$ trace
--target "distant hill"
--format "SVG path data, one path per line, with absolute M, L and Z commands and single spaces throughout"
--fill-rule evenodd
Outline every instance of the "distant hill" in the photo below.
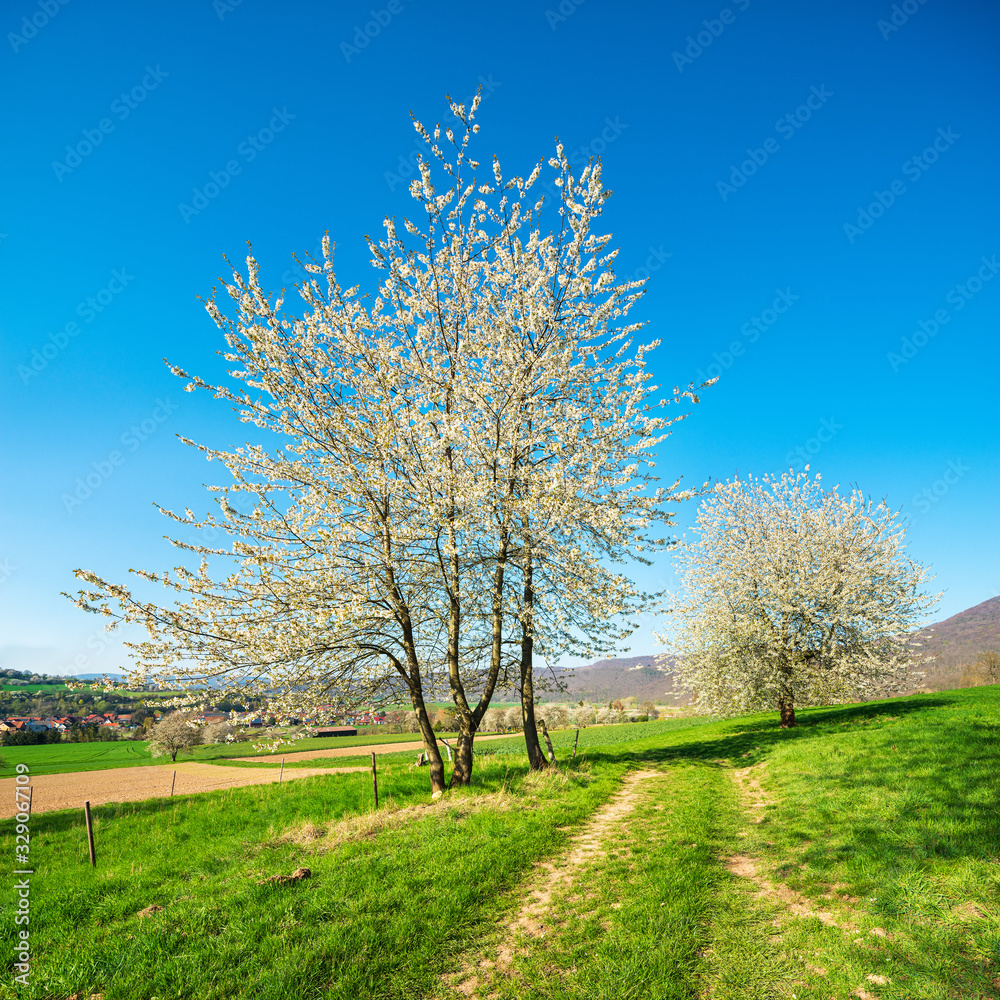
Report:
M 682 703 L 688 699 L 686 694 L 676 694 L 673 687 L 672 659 L 667 657 L 659 667 L 660 656 L 650 655 L 603 659 L 574 669 L 556 670 L 556 675 L 568 688 L 562 696 L 553 691 L 539 690 L 538 695 L 542 701 L 585 701 L 599 703 L 634 697 L 640 703 L 647 701 L 670 704 Z M 958 687 L 964 666 L 973 661 L 979 652 L 988 649 L 1000 650 L 1000 597 L 995 597 L 913 634 L 923 655 L 932 654 L 935 660 L 923 668 L 926 676 L 917 690 L 946 690 Z M 499 701 L 517 701 L 519 696 L 514 690 L 496 691 L 495 698 Z M 97 680 L 103 674 L 81 674 L 75 680 Z M 122 674 L 109 674 L 113 680 L 125 680 Z
M 949 690 L 959 686 L 964 666 L 974 661 L 979 652 L 990 649 L 1000 650 L 1000 597 L 995 597 L 915 633 L 913 638 L 920 643 L 919 653 L 935 657 L 932 662 L 923 667 L 925 678 L 914 690 Z M 673 686 L 672 660 L 668 658 L 661 668 L 657 667 L 658 655 L 645 655 L 633 657 L 604 659 L 572 670 L 556 671 L 557 676 L 568 686 L 562 699 L 575 701 L 606 702 L 633 696 L 640 702 L 647 701 L 674 704 L 686 701 L 686 694 L 675 694 Z M 560 699 L 555 692 L 539 693 L 543 701 Z M 509 700 L 517 700 L 516 692 L 507 692 Z
M 990 649 L 1000 651 L 1000 597 L 994 597 L 947 619 L 914 633 L 914 639 L 920 643 L 920 653 L 934 655 L 934 660 L 922 668 L 926 675 L 920 687 L 925 690 L 946 690 L 958 687 L 964 666 L 974 661 L 978 653 Z
M 604 659 L 570 670 L 557 670 L 556 674 L 567 686 L 567 694 L 559 696 L 552 692 L 541 692 L 543 700 L 581 700 L 598 703 L 633 697 L 639 702 L 649 701 L 672 704 L 678 701 L 673 691 L 671 663 L 669 659 L 660 668 L 657 664 L 661 658 L 656 655 Z

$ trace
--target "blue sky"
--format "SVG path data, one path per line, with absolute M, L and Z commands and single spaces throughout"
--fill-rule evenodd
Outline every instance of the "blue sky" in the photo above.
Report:
M 641 315 L 661 342 L 651 367 L 670 386 L 719 373 L 720 380 L 661 450 L 658 472 L 687 483 L 811 464 L 830 483 L 856 484 L 911 517 L 910 553 L 937 573 L 942 618 L 1000 593 L 996 398 L 1000 301 L 997 172 L 998 8 L 975 0 L 850 0 L 820 5 L 747 0 L 645 4 L 597 0 L 479 5 L 409 0 L 340 3 L 186 0 L 147 3 L 14 0 L 0 13 L 3 134 L 0 270 L 3 476 L 0 485 L 0 665 L 58 672 L 116 670 L 124 663 L 118 644 L 59 594 L 76 588 L 75 566 L 123 580 L 129 567 L 173 566 L 176 553 L 161 538 L 169 526 L 153 505 L 203 507 L 202 485 L 218 475 L 177 434 L 224 447 L 242 442 L 242 427 L 222 402 L 181 391 L 162 358 L 210 378 L 222 372 L 219 335 L 198 301 L 251 242 L 272 287 L 293 281 L 291 252 L 311 252 L 326 228 L 335 240 L 344 284 L 372 281 L 363 236 L 378 233 L 383 216 L 409 210 L 404 175 L 415 147 L 409 111 L 428 122 L 443 117 L 446 93 L 463 100 L 482 85 L 480 154 L 498 153 L 506 170 L 527 168 L 559 137 L 581 161 L 599 153 L 613 198 L 606 216 L 624 273 L 650 269 Z M 672 584 L 668 559 L 638 576 L 645 585 Z M 655 650 L 646 627 L 632 641 L 632 654 Z

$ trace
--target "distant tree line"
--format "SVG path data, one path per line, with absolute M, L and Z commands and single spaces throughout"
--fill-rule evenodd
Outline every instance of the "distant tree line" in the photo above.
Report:
M 20 730 L 18 731 L 4 732 L 0 741 L 0 745 L 7 746 L 26 746 L 62 742 L 62 733 L 57 730 L 44 729 L 37 731 Z
M 26 746 L 59 743 L 64 741 L 75 742 L 108 742 L 116 740 L 120 734 L 114 730 L 95 724 L 83 725 L 74 723 L 66 733 L 58 729 L 22 730 L 3 733 L 0 739 L 0 745 L 9 746 Z
M 53 676 L 8 668 L 0 670 L 0 678 L 5 679 L 7 683 L 14 681 L 32 684 L 59 684 L 64 682 L 65 678 L 58 676 Z
M 994 650 L 982 651 L 973 662 L 964 667 L 960 683 L 962 687 L 971 687 L 997 684 L 1000 680 L 1000 652 Z

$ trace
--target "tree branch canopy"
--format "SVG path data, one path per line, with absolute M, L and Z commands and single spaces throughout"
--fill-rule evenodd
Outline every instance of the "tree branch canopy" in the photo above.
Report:
M 667 416 L 665 406 L 698 401 L 693 384 L 656 398 L 645 357 L 659 342 L 632 345 L 640 324 L 627 320 L 643 282 L 615 280 L 610 236 L 591 233 L 608 197 L 597 161 L 575 175 L 561 144 L 525 177 L 504 175 L 496 157 L 485 170 L 469 154 L 478 96 L 470 108 L 452 103 L 453 128 L 414 126 L 428 147 L 410 191 L 416 210 L 414 219 L 384 219 L 382 238 L 367 241 L 378 280 L 372 297 L 338 284 L 330 236 L 323 238 L 322 260 L 306 260 L 298 312 L 262 287 L 258 262 L 251 254 L 222 286 L 229 306 L 214 293 L 204 305 L 224 336 L 231 381 L 216 385 L 173 365 L 189 391 L 206 390 L 233 404 L 242 422 L 279 447 L 250 442 L 228 451 L 185 441 L 227 468 L 232 481 L 211 488 L 218 509 L 209 515 L 163 511 L 180 526 L 223 534 L 228 546 L 173 543 L 200 558 L 199 568 L 137 574 L 173 595 L 171 606 L 142 601 L 127 588 L 78 570 L 90 587 L 75 598 L 82 608 L 145 627 L 149 638 L 132 646 L 136 664 L 132 683 L 153 678 L 194 690 L 210 683 L 222 698 L 268 705 L 272 715 L 310 715 L 317 705 L 411 700 L 432 759 L 432 784 L 440 788 L 440 759 L 423 701 L 446 690 L 454 700 L 468 747 L 496 686 L 514 662 L 504 651 L 526 614 L 522 599 L 526 552 L 532 552 L 535 597 L 531 611 L 535 648 L 548 656 L 570 646 L 604 648 L 605 637 L 631 631 L 609 623 L 650 606 L 653 599 L 607 566 L 668 545 L 651 531 L 671 519 L 666 506 L 682 497 L 676 486 L 652 489 L 652 454 L 681 415 Z M 543 174 L 558 195 L 552 202 L 534 192 Z
M 794 725 L 794 706 L 889 695 L 911 677 L 916 658 L 906 634 L 939 600 L 923 591 L 930 574 L 905 554 L 905 526 L 883 501 L 877 504 L 856 489 L 845 495 L 822 487 L 820 476 L 806 473 L 739 479 L 719 485 L 699 508 L 695 540 L 683 546 L 678 561 L 684 591 L 677 610 L 681 624 L 675 642 L 679 683 L 694 694 L 699 710 L 722 716 L 779 708 L 783 725 Z

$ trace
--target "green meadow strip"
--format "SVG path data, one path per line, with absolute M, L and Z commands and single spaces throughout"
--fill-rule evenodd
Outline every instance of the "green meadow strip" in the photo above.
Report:
M 0 778 L 13 776 L 19 763 L 28 764 L 34 775 L 153 765 L 173 766 L 168 757 L 152 758 L 146 741 L 117 740 L 108 742 L 66 743 L 3 748 Z M 274 766 L 279 766 L 283 755 L 286 759 L 286 767 L 302 751 L 420 741 L 419 734 L 379 734 L 374 736 L 326 738 L 304 738 L 286 746 L 280 747 L 272 754 L 256 749 L 253 742 L 202 745 L 180 754 L 178 760 L 225 764 L 230 758 L 266 755 L 273 758 Z
M 333 774 L 197 795 L 98 807 L 94 810 L 98 868 L 90 869 L 82 812 L 41 813 L 31 818 L 31 973 L 27 988 L 0 981 L 0 996 L 47 1000 L 102 994 L 106 1000 L 456 997 L 460 978 L 478 982 L 481 996 L 556 998 L 702 998 L 741 1000 L 776 997 L 982 998 L 1000 993 L 1000 687 L 802 711 L 798 729 L 779 731 L 773 714 L 716 722 L 688 719 L 582 730 L 576 761 L 568 762 L 574 731 L 554 733 L 559 770 L 532 776 L 516 740 L 479 741 L 474 784 L 430 803 L 426 771 L 391 755 L 379 759 L 380 810 L 374 812 L 369 774 Z M 540 861 L 573 872 L 548 905 L 544 938 L 518 942 L 504 969 L 494 963 L 538 877 Z M 572 862 L 581 831 L 601 828 L 603 849 Z M 11 907 L 0 913 L 0 934 L 9 949 L 17 929 Z M 635 795 L 629 812 L 614 812 L 624 794 Z M 310 877 L 283 883 L 298 867 L 311 869 Z
M 33 818 L 31 928 L 32 972 L 28 989 L 0 984 L 0 996 L 35 998 L 104 995 L 105 1000 L 136 1000 L 143 997 L 253 998 L 393 996 L 412 997 L 430 993 L 445 967 L 445 955 L 461 950 L 535 858 L 559 849 L 566 836 L 555 828 L 579 822 L 613 792 L 621 766 L 596 774 L 589 769 L 525 778 L 526 761 L 488 762 L 479 769 L 475 787 L 429 806 L 425 771 L 386 770 L 380 791 L 380 818 L 410 808 L 399 822 L 368 833 L 363 827 L 338 841 L 337 824 L 372 816 L 371 785 L 367 775 L 333 775 L 269 786 L 95 808 L 98 870 L 90 870 L 81 813 L 43 813 Z M 311 868 L 311 877 L 287 886 L 263 881 L 302 867 Z M 5 910 L 0 927 L 8 941 L 14 932 L 12 912 Z
M 1000 689 L 995 687 L 808 713 L 809 726 L 770 752 L 761 782 L 772 801 L 762 824 L 751 824 L 745 850 L 761 858 L 771 879 L 815 901 L 817 910 L 831 910 L 838 926 L 826 926 L 814 917 L 783 921 L 780 933 L 781 950 L 796 967 L 796 979 L 821 995 L 846 996 L 860 989 L 882 998 L 1000 996 Z
M 706 983 L 712 981 L 715 997 L 752 998 L 769 996 L 780 975 L 780 961 L 771 953 L 761 919 L 718 858 L 730 852 L 740 818 L 729 776 L 717 764 L 684 762 L 637 783 L 635 809 L 611 831 L 597 860 L 570 874 L 568 887 L 553 901 L 542 938 L 520 939 L 502 927 L 499 934 L 521 953 L 509 966 L 496 967 L 483 976 L 484 996 L 554 1000 L 614 1000 L 657 998 L 676 1000 L 698 996 Z M 499 951 L 495 938 L 478 959 L 490 961 Z

